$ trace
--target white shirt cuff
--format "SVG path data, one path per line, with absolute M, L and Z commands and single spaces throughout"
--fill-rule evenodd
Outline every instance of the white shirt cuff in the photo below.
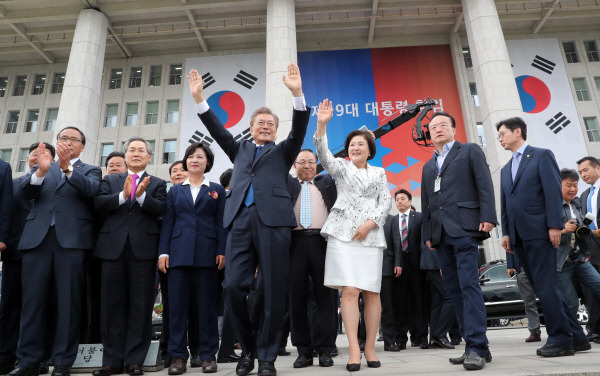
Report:
M 142 206 L 145 200 L 146 194 L 146 192 L 144 191 L 141 196 L 136 199 L 136 200 L 140 206 Z
M 197 111 L 200 115 L 208 111 L 210 107 L 206 101 L 206 100 L 204 101 L 199 103 L 195 105 Z
M 123 196 L 123 191 L 121 191 L 119 195 L 119 206 L 123 204 L 127 201 Z
M 302 111 L 306 111 L 306 106 L 305 97 L 303 96 L 301 97 L 293 97 L 293 106 L 295 110 Z
M 31 176 L 30 180 L 30 184 L 33 185 L 40 185 L 43 183 L 45 176 L 43 177 L 38 177 L 34 172 Z
M 168 259 L 169 255 L 167 254 L 162 254 L 158 256 L 159 260 L 161 258 L 167 257 Z

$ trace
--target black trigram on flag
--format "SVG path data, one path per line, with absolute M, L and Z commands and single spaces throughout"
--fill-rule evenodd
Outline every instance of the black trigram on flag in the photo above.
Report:
M 562 112 L 559 112 L 545 123 L 549 128 L 552 131 L 556 134 L 558 133 L 567 126 L 571 122 L 563 114 Z
M 210 146 L 214 141 L 210 136 L 205 135 L 199 131 L 195 131 L 191 138 L 187 141 L 191 144 L 195 142 L 202 142 Z
M 204 89 L 208 88 L 208 87 L 216 82 L 215 80 L 210 73 L 210 72 L 205 73 L 202 77 L 204 84 Z
M 531 65 L 536 68 L 539 69 L 544 72 L 550 74 L 552 74 L 553 70 L 554 69 L 556 64 L 548 60 L 543 58 L 538 55 L 536 55 Z
M 252 139 L 252 136 L 250 132 L 250 128 L 248 128 L 236 136 L 234 138 L 235 141 L 240 141 L 241 139 L 250 140 Z
M 249 89 L 253 89 L 252 88 L 257 81 L 258 79 L 252 75 L 242 70 L 239 71 L 239 72 L 233 80 L 235 82 Z

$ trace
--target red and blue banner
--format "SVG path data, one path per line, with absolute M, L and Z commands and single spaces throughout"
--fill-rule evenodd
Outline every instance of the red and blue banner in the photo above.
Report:
M 437 46 L 406 47 L 314 52 L 303 52 L 298 54 L 298 64 L 301 70 L 304 92 L 307 97 L 307 105 L 312 106 L 311 117 L 304 147 L 314 149 L 313 136 L 316 129 L 316 109 L 319 101 L 327 98 L 333 101 L 334 115 L 327 128 L 330 149 L 334 152 L 343 148 L 345 138 L 348 133 L 364 125 L 372 130 L 401 114 L 407 105 L 423 101 L 428 97 L 437 101 L 438 105 L 435 110 L 444 110 L 455 117 L 457 125 L 456 140 L 467 142 L 451 53 L 448 45 Z M 411 191 L 413 195 L 420 196 L 421 177 L 423 165 L 432 157 L 433 147 L 425 148 L 414 143 L 412 137 L 414 118 L 377 140 L 377 155 L 370 163 L 386 169 L 390 192 L 402 188 Z

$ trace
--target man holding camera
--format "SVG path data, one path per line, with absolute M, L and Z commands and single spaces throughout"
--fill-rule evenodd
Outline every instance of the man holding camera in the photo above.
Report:
M 582 211 L 579 200 L 575 200 L 578 190 L 578 184 L 579 176 L 577 171 L 569 169 L 563 169 L 560 171 L 562 182 L 563 210 L 563 215 L 562 219 L 565 227 L 561 232 L 561 241 L 557 251 L 557 284 L 560 291 L 563 295 L 572 313 L 575 315 L 579 306 L 578 296 L 574 284 L 574 279 L 590 289 L 595 295 L 596 299 L 600 298 L 600 275 L 596 269 L 589 263 L 589 255 L 584 252 L 580 252 L 576 244 L 576 238 L 581 236 L 577 229 L 582 226 L 588 227 L 583 224 L 585 215 Z M 594 235 L 587 231 L 587 236 L 594 236 Z

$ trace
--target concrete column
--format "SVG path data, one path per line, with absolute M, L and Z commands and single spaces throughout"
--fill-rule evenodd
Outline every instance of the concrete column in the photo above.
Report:
M 67 68 L 63 90 L 60 103 L 54 137 L 55 140 L 59 131 L 66 126 L 74 126 L 82 130 L 86 137 L 86 145 L 81 157 L 82 161 L 91 164 L 97 163 L 94 158 L 97 138 L 97 128 L 99 123 L 102 74 L 105 52 L 108 22 L 104 14 L 95 10 L 87 9 L 80 12 L 77 22 Z
M 278 141 L 286 138 L 291 128 L 291 121 L 293 104 L 291 94 L 282 81 L 282 77 L 287 71 L 287 63 L 297 61 L 296 29 L 295 18 L 295 7 L 294 0 L 267 0 L 266 68 L 266 104 L 279 118 Z
M 510 117 L 523 117 L 523 112 L 510 60 L 494 0 L 462 0 L 462 6 L 475 77 L 480 103 L 480 107 L 487 147 L 485 151 L 492 175 L 496 196 L 498 218 L 500 222 L 500 170 L 507 163 L 511 156 L 510 152 L 504 150 L 497 141 L 496 123 Z M 504 258 L 505 253 L 499 246 L 500 241 L 493 237 L 487 242 L 486 255 L 488 259 Z

